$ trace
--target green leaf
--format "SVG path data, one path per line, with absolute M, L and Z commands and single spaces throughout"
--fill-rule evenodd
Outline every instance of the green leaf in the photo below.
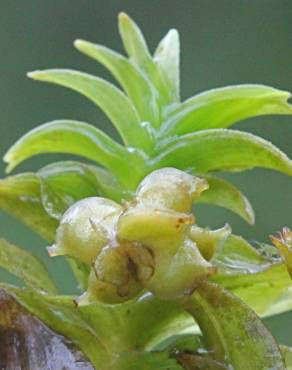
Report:
M 156 151 L 158 157 L 153 160 L 153 168 L 170 166 L 185 170 L 190 169 L 196 172 L 223 171 L 239 171 L 249 169 L 255 167 L 261 167 L 273 169 L 287 174 L 292 175 L 292 161 L 281 151 L 269 142 L 252 134 L 228 129 L 210 129 L 179 137 L 160 143 Z
M 292 370 L 292 348 L 285 346 L 281 345 L 280 348 L 285 360 L 286 368 L 288 370 Z
M 85 54 L 101 63 L 110 71 L 120 84 L 127 94 L 133 103 L 140 117 L 140 122 L 145 121 L 152 122 L 157 120 L 159 113 L 159 108 L 158 108 L 154 89 L 150 82 L 133 63 L 131 63 L 128 59 L 106 47 L 81 40 L 76 40 L 74 44 L 77 49 Z
M 279 90 L 268 86 L 260 85 L 248 85 L 243 85 L 231 86 L 209 90 L 186 100 L 181 106 L 176 109 L 171 113 L 162 130 L 163 134 L 186 134 L 194 131 L 217 128 L 227 128 L 237 122 L 251 117 L 272 114 L 292 114 L 292 106 L 286 102 L 292 95 L 288 92 Z
M 256 250 L 252 245 L 242 238 L 234 235 L 231 235 L 224 244 L 219 254 L 214 262 L 219 268 L 218 274 L 214 275 L 211 280 L 228 289 L 238 296 L 256 312 L 259 316 L 267 316 L 287 311 L 292 308 L 291 285 L 291 280 L 285 265 L 277 255 L 271 257 L 268 249 L 271 246 L 261 246 L 265 249 Z M 272 249 L 276 252 L 276 248 Z M 264 290 L 265 294 L 261 294 Z
M 278 259 L 274 260 L 270 260 L 263 255 L 248 242 L 240 236 L 234 235 L 230 235 L 220 250 L 220 252 L 216 257 L 216 262 L 229 274 L 243 274 L 249 275 L 256 272 L 266 269 L 269 265 L 269 264 L 274 262 L 278 263 L 280 261 Z M 249 278 L 253 279 L 252 277 Z
M 123 355 L 117 362 L 114 369 L 121 370 L 166 370 L 183 370 L 183 367 L 178 364 L 175 358 L 171 358 L 169 353 L 167 351 L 147 352 L 136 352 L 132 351 L 134 352 Z
M 146 370 L 150 368 L 154 370 L 165 370 L 169 365 L 172 370 L 181 369 L 174 360 L 169 359 L 167 352 L 156 353 L 149 352 L 158 342 L 174 333 L 178 334 L 193 323 L 192 317 L 182 310 L 180 306 L 174 302 L 162 301 L 148 295 L 121 305 L 108 305 L 96 304 L 88 306 L 78 307 L 74 305 L 72 297 L 66 296 L 43 296 L 32 291 L 5 286 L 6 290 L 10 293 L 30 312 L 38 317 L 54 331 L 70 339 L 77 345 L 98 370 Z
M 41 189 L 41 181 L 38 175 L 31 173 L 26 173 L 8 177 L 6 179 L 0 180 L 0 208 L 13 215 L 49 242 L 54 242 L 56 229 L 58 225 L 58 221 L 49 215 L 43 205 L 44 200 L 48 200 L 49 194 L 44 195 L 44 189 Z M 84 270 L 83 266 L 77 266 L 75 261 L 71 260 L 70 263 L 78 282 L 83 285 L 85 279 L 89 272 Z M 46 172 L 52 170 L 55 164 L 53 164 L 42 169 Z M 97 167 L 89 166 L 93 168 L 93 177 L 94 175 L 94 169 L 100 170 Z M 53 195 L 54 202 L 56 202 L 56 194 Z M 100 174 L 102 176 L 102 170 Z
M 24 281 L 27 286 L 41 291 L 53 294 L 57 292 L 57 290 L 47 271 L 45 267 L 38 259 L 28 252 L 16 246 L 9 243 L 3 239 L 0 239 L 0 267 L 8 271 Z
M 274 339 L 260 320 L 252 310 L 237 298 L 227 291 L 217 285 L 204 282 L 190 298 L 185 300 L 183 305 L 185 309 L 193 315 L 201 330 L 203 335 L 203 340 L 209 352 L 208 357 L 234 369 L 238 370 L 255 369 L 259 370 L 274 369 L 285 369 L 284 362 L 280 351 Z
M 0 350 L 0 363 L 2 369 L 26 369 L 33 370 L 48 369 L 93 370 L 93 367 L 72 341 L 55 332 L 44 324 L 36 317 L 31 314 L 17 303 L 10 294 L 1 289 L 0 292 L 0 333 L 1 331 L 0 341 L 1 345 Z
M 154 54 L 154 61 L 158 66 L 162 73 L 164 74 L 169 86 L 170 92 L 172 93 L 174 101 L 179 101 L 180 95 L 180 47 L 179 34 L 177 30 L 171 29 L 161 41 L 158 46 Z
M 241 216 L 244 220 L 250 224 L 254 224 L 255 219 L 254 212 L 252 206 L 249 201 L 240 190 L 233 185 L 227 181 L 217 177 L 211 176 L 204 176 L 209 184 L 209 188 L 203 192 L 197 200 L 196 203 L 202 203 L 213 204 L 230 210 Z
M 15 216 L 15 217 L 19 219 L 50 242 L 53 241 L 58 222 L 47 214 L 43 206 L 41 201 L 40 180 L 34 173 L 25 173 L 18 175 L 5 178 L 7 179 L 0 180 L 0 208 Z
M 15 167 L 24 160 L 36 155 L 46 153 L 65 153 L 78 155 L 97 162 L 109 169 L 121 179 L 122 178 L 126 181 L 132 181 L 135 177 L 135 170 L 140 171 L 144 161 L 139 153 L 135 150 L 129 151 L 98 129 L 91 125 L 79 121 L 63 120 L 57 120 L 42 125 L 32 130 L 26 134 L 11 147 L 4 157 L 4 161 L 8 163 L 7 171 L 11 171 Z M 129 166 L 131 166 L 132 172 L 132 179 L 129 178 L 128 173 Z
M 105 197 L 118 202 L 129 199 L 132 195 L 132 192 L 123 187 L 112 173 L 108 171 L 103 168 L 93 165 L 86 165 L 91 172 L 95 179 L 97 186 L 100 191 Z
M 148 147 L 150 141 L 150 134 L 145 127 L 140 124 L 139 118 L 135 109 L 130 101 L 125 94 L 113 85 L 104 80 L 94 76 L 76 71 L 67 69 L 52 69 L 48 70 L 31 72 L 27 75 L 36 80 L 54 83 L 71 89 L 85 96 L 92 101 L 104 111 L 116 128 L 126 145 L 132 147 L 143 148 Z
M 38 173 L 41 180 L 41 188 L 42 200 L 44 207 L 49 215 L 54 218 L 59 219 L 72 204 L 81 199 L 92 196 L 101 196 L 111 198 L 117 197 L 119 192 L 119 199 L 121 199 L 121 195 L 119 191 L 118 183 L 110 173 L 104 169 L 78 162 L 68 161 L 63 162 L 56 162 L 42 168 Z
M 292 309 L 291 282 L 288 272 L 283 264 L 270 264 L 272 265 L 260 266 L 257 273 L 242 275 L 233 274 L 229 276 L 214 278 L 219 284 L 229 289 L 240 298 L 262 317 L 265 317 L 285 312 Z
M 58 162 L 49 165 L 41 169 L 38 173 L 41 180 L 41 186 L 42 200 L 44 207 L 49 215 L 54 218 L 60 219 L 67 208 L 78 200 L 88 197 L 99 195 L 99 192 L 93 177 L 86 164 L 82 164 L 77 162 Z
M 126 51 L 132 62 L 144 72 L 146 76 L 154 85 L 159 95 L 160 106 L 171 104 L 173 98 L 165 74 L 162 74 L 160 69 L 156 63 L 153 60 L 141 31 L 135 22 L 125 13 L 119 13 L 119 31 Z
M 121 12 L 118 17 L 119 25 L 119 31 L 126 51 L 129 56 L 133 61 L 136 64 L 143 69 L 147 69 L 153 62 L 145 40 L 141 31 L 135 22 L 125 13 Z

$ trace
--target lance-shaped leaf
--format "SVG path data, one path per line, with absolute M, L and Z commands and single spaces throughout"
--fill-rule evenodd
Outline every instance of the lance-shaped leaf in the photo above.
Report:
M 126 145 L 141 148 L 147 147 L 149 143 L 150 137 L 146 127 L 140 125 L 139 118 L 135 109 L 130 101 L 124 93 L 113 85 L 106 81 L 97 77 L 84 73 L 72 70 L 62 69 L 53 69 L 49 70 L 31 72 L 27 75 L 36 80 L 54 83 L 71 89 L 85 96 L 101 108 L 109 118 L 116 128 Z
M 43 207 L 41 199 L 40 180 L 34 173 L 27 173 L 9 177 L 0 181 L 0 208 L 11 214 L 23 222 L 46 239 L 49 241 L 53 241 L 56 228 L 57 228 L 58 222 L 49 216 Z
M 110 71 L 120 84 L 127 94 L 133 103 L 139 115 L 141 121 L 155 122 L 157 120 L 159 113 L 159 109 L 157 105 L 157 94 L 150 82 L 136 66 L 123 56 L 101 45 L 93 44 L 93 43 L 81 40 L 76 40 L 74 44 L 77 49 L 85 54 L 101 63 Z
M 249 169 L 255 167 L 261 167 L 273 169 L 287 174 L 292 175 L 292 161 L 281 151 L 269 142 L 259 137 L 252 134 L 234 130 L 222 129 L 210 129 L 172 139 L 161 143 L 157 150 L 158 157 L 152 161 L 154 168 L 172 166 L 181 169 L 191 169 L 197 172 L 222 171 L 237 171 Z
M 230 210 L 234 212 L 240 216 L 246 221 L 251 224 L 254 224 L 254 220 L 255 218 L 252 206 L 249 201 L 239 189 L 229 182 L 220 178 L 212 176 L 205 176 L 209 186 L 207 190 L 203 192 L 197 200 L 196 203 L 202 203 L 213 204 Z
M 30 131 L 15 143 L 9 150 L 4 157 L 4 161 L 8 163 L 8 171 L 10 171 L 24 160 L 36 155 L 46 153 L 67 153 L 81 156 L 99 163 L 109 169 L 119 177 L 123 178 L 127 177 L 126 181 L 131 180 L 127 175 L 128 169 L 131 165 L 133 178 L 135 178 L 135 168 L 139 167 L 137 163 L 137 159 L 141 166 L 141 157 L 137 151 L 128 151 L 122 146 L 98 129 L 91 125 L 79 121 L 63 120 L 57 120 L 42 125 Z
M 112 198 L 110 199 L 118 198 L 120 201 L 122 194 L 119 185 L 115 178 L 107 170 L 94 166 L 90 166 L 80 162 L 67 161 L 63 162 L 56 162 L 42 168 L 38 173 L 41 180 L 41 190 L 42 200 L 44 207 L 50 216 L 54 218 L 59 219 L 70 206 L 77 201 L 84 198 L 97 195 Z
M 237 298 L 227 291 L 217 285 L 208 283 L 203 283 L 192 296 L 183 303 L 185 309 L 193 315 L 201 330 L 206 347 L 210 351 L 208 357 L 221 363 L 228 367 L 239 370 L 254 369 L 260 370 L 273 369 L 285 369 L 285 365 L 280 350 L 272 336 L 261 321 L 252 310 Z
M 15 301 L 12 296 L 0 289 L 0 333 L 0 369 L 27 369 L 31 370 L 50 369 L 93 370 L 93 367 L 72 341 L 53 331 L 36 317 L 32 315 Z
M 141 31 L 135 22 L 126 14 L 122 12 L 120 13 L 118 18 L 119 24 L 119 29 L 120 35 L 122 39 L 124 47 L 127 53 L 132 60 L 136 64 L 140 67 L 147 70 L 153 62 L 145 40 L 143 35 Z
M 160 69 L 157 64 L 155 64 L 149 51 L 145 40 L 141 31 L 137 25 L 128 15 L 124 13 L 119 13 L 119 29 L 120 33 L 123 43 L 125 49 L 131 61 L 135 64 L 144 72 L 148 79 L 152 82 L 160 96 L 159 95 L 160 105 L 166 104 L 166 105 L 172 102 L 172 95 L 169 90 L 169 86 L 165 77 L 166 77 L 164 73 L 162 74 Z
M 241 120 L 256 116 L 274 114 L 292 114 L 292 107 L 287 101 L 291 95 L 289 92 L 279 90 L 268 86 L 260 85 L 250 85 L 245 85 L 231 86 L 214 89 L 204 92 L 186 100 L 182 105 L 173 111 L 163 127 L 163 132 L 170 134 L 184 134 L 199 130 L 215 128 L 226 128 Z
M 53 294 L 57 292 L 56 288 L 47 271 L 44 265 L 34 256 L 28 252 L 8 242 L 3 239 L 0 239 L 0 267 L 8 271 L 24 281 L 27 286 L 41 291 L 46 292 Z
M 171 29 L 161 41 L 158 46 L 154 54 L 154 61 L 158 66 L 162 73 L 165 74 L 165 77 L 169 86 L 169 88 L 173 96 L 174 101 L 178 101 L 180 96 L 180 47 L 179 34 L 177 30 Z

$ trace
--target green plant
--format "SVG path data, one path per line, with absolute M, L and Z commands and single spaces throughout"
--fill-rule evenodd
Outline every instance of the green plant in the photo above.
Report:
M 5 155 L 8 173 L 23 161 L 35 155 L 56 152 L 82 156 L 92 162 L 65 161 L 51 164 L 34 173 L 23 173 L 0 180 L 0 207 L 17 217 L 54 245 L 48 248 L 50 255 L 67 255 L 83 294 L 79 297 L 61 296 L 43 265 L 35 257 L 3 240 L 0 244 L 0 265 L 26 282 L 25 288 L 1 284 L 0 320 L 3 368 L 16 368 L 16 363 L 24 368 L 35 369 L 43 368 L 151 370 L 210 369 L 285 369 L 291 367 L 291 353 L 289 348 L 280 348 L 258 317 L 291 309 L 291 232 L 287 228 L 279 238 L 271 237 L 275 246 L 262 244 L 256 247 L 232 233 L 228 224 L 216 231 L 198 227 L 192 212 L 193 203 L 209 203 L 230 209 L 250 223 L 254 222 L 253 208 L 243 194 L 230 183 L 212 174 L 216 171 L 240 171 L 255 167 L 265 167 L 292 175 L 292 163 L 286 155 L 270 143 L 252 134 L 228 129 L 235 122 L 254 116 L 272 114 L 292 114 L 292 108 L 287 102 L 290 94 L 270 87 L 259 85 L 242 85 L 211 90 L 180 103 L 179 80 L 179 38 L 176 30 L 171 30 L 160 43 L 152 58 L 138 26 L 126 15 L 122 13 L 119 18 L 120 33 L 129 59 L 104 47 L 80 40 L 75 41 L 75 47 L 108 68 L 124 91 L 101 79 L 78 71 L 56 69 L 29 73 L 29 77 L 71 88 L 89 98 L 105 112 L 120 134 L 123 144 L 119 144 L 94 126 L 78 121 L 60 120 L 47 123 L 27 133 Z M 22 348 L 17 355 L 9 343 L 12 334 L 23 337 Z M 33 345 L 41 335 L 42 342 Z

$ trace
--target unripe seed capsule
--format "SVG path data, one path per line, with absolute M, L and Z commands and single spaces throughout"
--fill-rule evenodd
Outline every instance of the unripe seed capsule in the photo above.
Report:
M 160 210 L 143 207 L 137 207 L 129 210 L 120 216 L 117 227 L 117 233 L 120 241 L 138 242 L 150 248 L 151 251 L 155 254 L 160 250 L 166 249 L 169 252 L 174 249 L 175 251 L 180 243 L 181 243 L 183 236 L 189 228 L 189 225 L 194 223 L 194 215 L 165 210 Z
M 118 287 L 126 285 L 130 278 L 131 272 L 129 268 L 130 261 L 126 253 L 122 249 L 121 247 L 117 247 L 106 246 L 102 250 L 97 257 L 93 265 L 93 268 L 96 274 L 97 279 L 106 283 L 112 284 Z
M 215 272 L 215 268 L 203 258 L 195 244 L 190 239 L 186 239 L 179 247 L 177 251 L 173 256 L 166 253 L 162 253 L 155 258 L 155 271 L 153 277 L 144 283 L 145 288 L 149 290 L 159 297 L 165 299 L 173 299 L 185 294 L 189 294 L 204 280 Z
M 75 258 L 87 264 L 91 264 L 103 246 L 107 244 L 109 239 L 115 236 L 113 226 L 122 210 L 122 207 L 113 201 L 104 198 L 94 197 L 90 197 L 77 202 L 66 211 L 62 218 L 56 234 L 56 244 L 48 248 L 50 256 L 61 255 L 67 255 Z
M 191 210 L 193 201 L 199 197 L 200 193 L 208 188 L 208 184 L 206 180 L 191 175 L 187 173 L 174 168 L 164 168 L 155 171 L 145 177 L 139 186 L 136 193 L 136 201 L 139 203 L 152 208 L 163 209 L 170 209 L 179 212 L 190 212 Z
M 101 302 L 110 304 L 121 303 L 133 298 L 141 292 L 142 287 L 136 279 L 136 275 L 132 273 L 131 268 L 125 266 L 125 262 L 122 257 L 121 263 L 117 258 L 120 254 L 115 255 L 114 248 L 108 252 L 94 264 L 94 270 L 91 271 L 88 281 L 88 289 L 83 295 L 76 299 L 77 305 L 85 305 L 98 302 Z M 112 262 L 115 265 L 111 265 Z
M 141 244 L 133 242 L 134 243 L 123 243 L 123 248 L 127 253 L 135 268 L 136 277 L 140 282 L 144 282 L 150 279 L 154 273 L 155 267 L 155 263 L 153 255 L 150 248 L 145 247 Z

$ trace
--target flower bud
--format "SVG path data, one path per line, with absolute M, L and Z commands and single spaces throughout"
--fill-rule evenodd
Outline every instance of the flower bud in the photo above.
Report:
M 206 180 L 198 178 L 187 173 L 174 168 L 164 168 L 155 171 L 145 177 L 139 186 L 136 193 L 136 201 L 139 203 L 152 208 L 163 209 L 171 209 L 178 212 L 190 212 L 191 210 L 193 201 L 199 196 L 201 192 L 207 189 L 208 185 Z
M 122 210 L 121 206 L 111 200 L 95 197 L 90 197 L 77 202 L 66 211 L 62 218 L 56 234 L 56 244 L 48 248 L 50 256 L 61 255 L 67 255 L 75 258 L 85 263 L 90 264 L 101 250 L 102 247 L 108 243 L 108 240 L 114 237 L 114 226 L 118 217 Z

